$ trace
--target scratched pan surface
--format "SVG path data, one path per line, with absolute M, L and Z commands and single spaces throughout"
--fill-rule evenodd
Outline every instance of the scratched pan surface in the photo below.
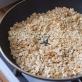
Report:
M 62 7 L 64 6 L 70 8 L 74 8 L 77 12 L 82 13 L 82 0 L 25 0 L 27 1 L 23 0 L 25 1 L 20 2 L 10 9 L 3 18 L 1 23 L 0 26 L 0 38 L 1 52 L 4 57 L 10 64 L 21 72 L 22 72 L 29 76 L 33 78 L 42 80 L 42 81 L 46 80 L 44 81 L 51 81 L 49 82 L 54 81 L 64 81 L 74 79 L 82 76 L 75 76 L 74 78 L 70 78 L 56 79 L 48 79 L 35 76 L 31 75 L 32 74 L 27 73 L 24 71 L 19 68 L 21 67 L 18 67 L 15 61 L 15 59 L 14 61 L 10 53 L 10 47 L 9 49 L 10 45 L 8 39 L 8 32 L 11 26 L 13 26 L 14 23 L 18 21 L 18 22 L 23 20 L 30 16 L 33 12 L 39 13 L 46 12 L 49 10 L 50 10 L 56 7 Z

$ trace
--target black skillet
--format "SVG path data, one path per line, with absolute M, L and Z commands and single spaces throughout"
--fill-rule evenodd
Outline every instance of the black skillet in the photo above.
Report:
M 19 69 L 21 68 L 17 66 L 16 62 L 15 62 L 10 54 L 10 50 L 9 46 L 10 47 L 8 39 L 8 32 L 11 26 L 18 21 L 19 22 L 25 19 L 29 16 L 34 12 L 38 13 L 47 12 L 47 11 L 52 9 L 56 7 L 62 7 L 64 6 L 70 8 L 74 8 L 77 12 L 82 13 L 82 0 L 24 0 L 20 2 L 14 6 L 6 13 L 1 22 L 0 27 L 0 44 L 1 48 L 0 50 L 2 54 L 2 55 L 11 65 L 22 73 L 23 73 L 28 77 L 32 78 L 35 82 L 37 81 L 42 82 L 62 82 L 66 81 L 64 82 L 69 81 L 67 82 L 71 81 L 71 82 L 76 79 L 77 81 L 78 82 L 82 81 L 80 79 L 82 76 L 77 76 L 76 76 L 73 78 L 69 78 L 57 79 L 53 79 L 43 78 L 32 75 L 28 73 L 27 73 L 21 69 Z

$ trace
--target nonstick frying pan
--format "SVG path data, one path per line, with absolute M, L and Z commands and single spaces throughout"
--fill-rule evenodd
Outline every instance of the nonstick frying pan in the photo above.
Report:
M 16 63 L 14 59 L 13 59 L 11 54 L 9 53 L 11 53 L 10 49 L 10 45 L 8 39 L 8 30 L 9 32 L 11 25 L 12 27 L 14 23 L 19 22 L 26 19 L 28 17 L 34 12 L 39 13 L 47 12 L 47 11 L 52 9 L 56 7 L 62 7 L 64 6 L 70 8 L 74 8 L 77 12 L 82 13 L 82 0 L 24 0 L 18 3 L 9 10 L 4 16 L 1 22 L 0 27 L 0 46 L 1 46 L 0 50 L 2 54 L 2 55 L 11 65 L 22 73 L 23 73 L 29 77 L 37 81 L 38 80 L 40 82 L 60 82 L 69 81 L 73 80 L 72 81 L 76 79 L 79 79 L 78 81 L 80 82 L 80 80 L 79 78 L 82 77 L 82 76 L 76 76 L 72 78 L 55 79 L 51 79 L 38 77 L 30 74 L 28 73 L 27 73 L 21 69 L 20 68 Z

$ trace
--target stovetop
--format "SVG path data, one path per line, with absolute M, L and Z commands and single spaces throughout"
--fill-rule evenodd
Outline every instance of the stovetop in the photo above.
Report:
M 14 68 L 3 58 L 1 52 L 0 55 L 0 59 L 1 57 L 2 61 L 4 61 L 4 62 L 8 67 L 9 69 L 20 82 L 28 82 L 22 74 L 20 73 Z M 0 61 L 0 63 L 1 63 L 1 62 Z

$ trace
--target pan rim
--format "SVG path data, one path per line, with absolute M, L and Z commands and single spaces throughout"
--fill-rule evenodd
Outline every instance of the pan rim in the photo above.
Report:
M 75 76 L 73 77 L 72 78 L 70 77 L 70 78 L 61 78 L 61 79 L 44 78 L 44 77 L 40 77 L 35 75 L 32 75 L 32 74 L 26 72 L 19 67 L 15 65 L 13 62 L 7 58 L 7 57 L 3 51 L 0 45 L 0 51 L 2 55 L 8 63 L 21 72 L 27 75 L 40 80 L 46 80 L 46 81 L 71 81 L 71 80 L 79 79 L 80 77 L 82 77 L 82 76 Z M 23 2 L 28 0 L 23 0 L 23 1 L 21 1 L 16 4 L 9 9 L 4 15 L 1 19 L 0 25 L 8 13 L 11 11 L 12 11 L 12 9 L 19 5 L 20 4 Z M 29 0 L 28 1 L 29 1 Z

